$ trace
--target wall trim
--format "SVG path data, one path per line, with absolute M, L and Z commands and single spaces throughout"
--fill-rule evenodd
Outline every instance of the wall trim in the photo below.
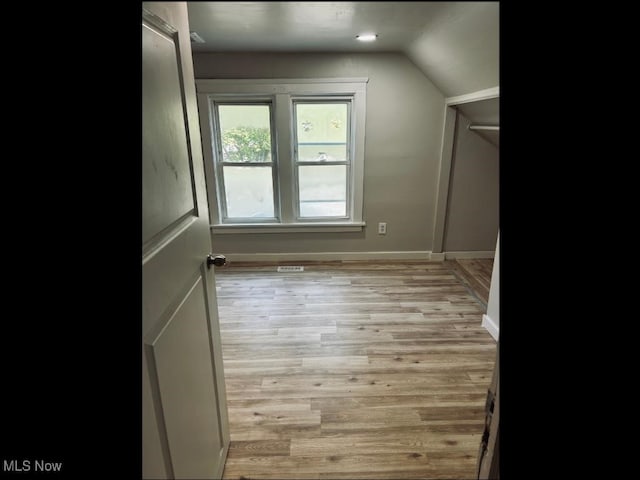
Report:
M 332 83 L 347 83 L 351 84 L 360 83 L 368 83 L 369 77 L 339 77 L 295 78 L 284 78 L 272 78 L 250 79 L 246 78 L 234 79 L 226 79 L 196 78 L 196 85 L 206 90 L 209 86 L 215 88 L 221 86 L 254 85 L 258 84 L 263 85 L 284 84 L 313 84 L 317 83 L 321 84 Z
M 430 251 L 378 251 L 376 252 L 315 252 L 293 253 L 225 253 L 225 257 L 231 262 L 235 261 L 240 262 L 264 262 L 295 261 L 332 261 L 355 260 L 408 260 L 438 261 L 437 258 L 434 260 Z
M 472 259 L 495 258 L 495 251 L 450 251 L 444 253 L 446 259 Z
M 438 182 L 437 187 L 433 237 L 432 246 L 432 251 L 441 253 L 443 249 L 445 230 L 447 219 L 447 207 L 449 192 L 450 178 L 456 128 L 457 111 L 454 107 L 445 106 L 444 121 L 439 166 Z
M 482 320 L 482 326 L 490 333 L 494 340 L 498 341 L 499 337 L 499 326 L 496 325 L 490 317 L 483 313 Z
M 343 223 L 336 222 L 332 223 L 328 222 L 309 222 L 305 223 L 272 223 L 236 224 L 231 223 L 227 224 L 218 224 L 210 225 L 211 232 L 214 234 L 244 234 L 248 233 L 252 234 L 259 233 L 314 233 L 337 232 L 357 232 L 362 231 L 366 224 L 365 222 L 341 222 Z
M 500 95 L 498 86 L 487 89 L 481 90 L 467 94 L 451 97 L 445 98 L 445 105 L 449 106 L 462 104 L 484 100 L 499 97 Z

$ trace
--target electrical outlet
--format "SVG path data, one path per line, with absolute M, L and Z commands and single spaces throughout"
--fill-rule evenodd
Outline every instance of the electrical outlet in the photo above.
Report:
M 380 222 L 378 225 L 378 234 L 383 235 L 385 235 L 387 232 L 387 224 L 384 222 Z

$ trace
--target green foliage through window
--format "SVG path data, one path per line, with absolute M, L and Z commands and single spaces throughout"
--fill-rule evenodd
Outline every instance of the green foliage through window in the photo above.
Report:
M 242 126 L 231 129 L 224 130 L 222 134 L 222 145 L 224 162 L 269 162 L 271 155 L 271 145 L 270 132 L 268 128 L 261 128 L 255 127 Z

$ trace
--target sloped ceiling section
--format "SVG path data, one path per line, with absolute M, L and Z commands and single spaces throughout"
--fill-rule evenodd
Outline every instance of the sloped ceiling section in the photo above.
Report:
M 499 2 L 468 2 L 188 2 L 190 29 L 198 34 L 205 43 L 192 43 L 193 54 L 213 52 L 403 52 L 423 72 L 446 97 L 462 95 L 499 86 Z M 355 41 L 355 35 L 364 32 L 375 32 L 379 34 L 377 42 L 363 43 Z
M 423 32 L 404 50 L 407 55 L 448 98 L 499 86 L 499 2 L 452 2 L 451 6 L 431 19 L 423 28 Z

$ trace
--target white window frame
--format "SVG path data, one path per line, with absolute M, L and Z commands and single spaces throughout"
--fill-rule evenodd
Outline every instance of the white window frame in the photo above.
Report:
M 224 177 L 224 166 L 249 167 L 263 168 L 267 166 L 263 163 L 247 163 L 225 162 L 222 156 L 221 134 L 219 113 L 212 103 L 212 125 L 216 128 L 212 128 L 213 141 L 212 146 L 215 150 L 216 162 L 214 162 L 215 176 L 215 182 L 217 193 L 216 198 L 219 209 L 219 218 L 223 219 L 220 223 L 228 224 L 235 223 L 239 224 L 246 223 L 279 223 L 278 215 L 279 209 L 278 202 L 279 198 L 277 176 L 277 158 L 275 144 L 274 106 L 271 98 L 258 97 L 242 98 L 232 98 L 218 99 L 217 105 L 267 105 L 269 109 L 269 121 L 271 145 L 271 165 L 274 217 L 270 218 L 261 218 L 253 220 L 249 218 L 228 217 Z
M 365 224 L 363 217 L 363 190 L 365 147 L 366 90 L 367 78 L 328 78 L 324 79 L 197 79 L 196 83 L 206 175 L 211 229 L 215 233 L 332 232 L 361 231 Z M 219 192 L 216 182 L 216 147 L 214 123 L 215 119 L 214 103 L 242 100 L 246 101 L 271 99 L 273 120 L 272 133 L 275 140 L 273 161 L 277 169 L 274 193 L 275 215 L 279 222 L 223 222 L 221 215 Z M 349 140 L 353 146 L 347 190 L 347 218 L 298 218 L 296 169 L 294 151 L 293 101 L 303 101 L 308 98 L 329 100 L 351 98 L 351 127 Z

